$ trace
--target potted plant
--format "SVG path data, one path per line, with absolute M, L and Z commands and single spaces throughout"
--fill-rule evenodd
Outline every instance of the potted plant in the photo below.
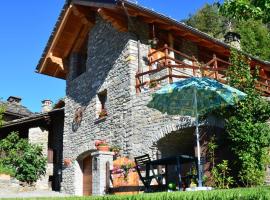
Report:
M 150 81 L 149 86 L 150 89 L 152 90 L 156 88 L 160 88 L 161 86 L 159 81 L 153 80 L 154 81 Z
M 104 140 L 97 140 L 95 143 L 95 145 L 98 151 L 109 151 L 110 149 L 109 144 Z
M 119 146 L 115 145 L 116 146 L 112 146 L 110 149 L 111 153 L 112 151 L 116 157 L 118 156 L 121 149 Z
M 102 109 L 99 113 L 99 118 L 101 119 L 107 116 L 108 116 L 107 110 L 106 109 Z
M 149 83 L 149 88 L 155 88 L 157 85 L 157 81 L 153 81 Z
M 139 176 L 137 172 L 136 171 L 135 166 L 136 166 L 134 161 L 129 159 L 125 157 L 120 157 L 113 161 L 113 168 L 111 172 L 113 182 L 113 186 L 114 188 L 118 188 L 120 189 L 113 193 L 116 194 L 136 194 L 139 192 L 129 190 L 126 188 L 133 187 L 138 187 L 139 185 Z

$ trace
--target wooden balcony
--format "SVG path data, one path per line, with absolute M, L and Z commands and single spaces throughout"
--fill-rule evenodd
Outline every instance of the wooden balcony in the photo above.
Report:
M 137 93 L 141 92 L 143 88 L 147 88 L 153 83 L 158 83 L 162 82 L 171 83 L 187 78 L 192 77 L 207 77 L 215 79 L 222 83 L 227 83 L 226 71 L 230 65 L 229 62 L 219 58 L 214 54 L 211 60 L 206 63 L 200 62 L 193 56 L 192 57 L 185 54 L 169 47 L 165 43 L 164 47 L 153 51 L 148 54 L 148 63 L 149 61 L 148 69 L 145 71 L 138 70 L 136 77 L 136 89 Z M 256 88 L 262 92 L 265 96 L 270 96 L 270 78 L 264 76 L 260 76 Z

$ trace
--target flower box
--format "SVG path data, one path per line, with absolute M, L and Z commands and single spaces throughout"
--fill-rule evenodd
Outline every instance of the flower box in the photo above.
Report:
M 129 158 L 124 157 L 120 157 L 113 162 L 112 178 L 113 180 L 113 188 L 114 194 L 120 195 L 131 194 L 138 194 L 139 182 L 139 178 L 138 174 L 135 169 L 135 165 L 134 161 L 127 159 Z

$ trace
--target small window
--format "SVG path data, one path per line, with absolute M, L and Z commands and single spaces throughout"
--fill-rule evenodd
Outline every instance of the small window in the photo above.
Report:
M 85 40 L 81 46 L 77 54 L 78 57 L 76 58 L 78 59 L 76 64 L 76 68 L 75 72 L 76 76 L 77 77 L 84 73 L 85 72 L 86 72 L 87 56 L 87 49 L 88 41 L 86 38 Z
M 78 57 L 77 73 L 76 74 L 77 77 L 84 73 L 85 71 L 86 73 L 86 66 L 87 58 L 87 54 L 80 54 Z
M 108 115 L 106 107 L 107 97 L 107 90 L 103 90 L 105 91 L 99 93 L 97 97 L 98 97 L 97 100 L 97 118 L 103 118 L 107 116 Z
M 48 150 L 48 163 L 54 163 L 54 150 L 50 148 Z

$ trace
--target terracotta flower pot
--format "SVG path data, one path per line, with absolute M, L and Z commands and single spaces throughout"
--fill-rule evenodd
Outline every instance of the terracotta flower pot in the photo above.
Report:
M 110 147 L 109 146 L 105 146 L 102 145 L 98 146 L 97 145 L 97 150 L 100 151 L 105 151 L 105 152 L 109 151 Z
M 64 161 L 64 165 L 68 167 L 71 166 L 72 162 L 71 159 L 67 158 L 65 158 Z

